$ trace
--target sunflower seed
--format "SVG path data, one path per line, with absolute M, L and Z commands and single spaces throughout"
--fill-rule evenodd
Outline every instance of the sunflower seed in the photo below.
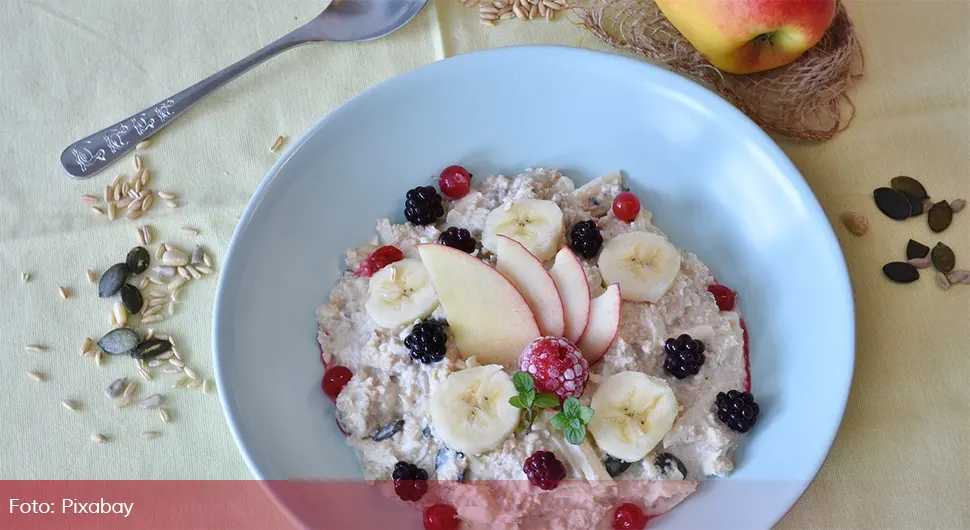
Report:
M 38 344 L 31 344 L 25 346 L 25 351 L 35 353 L 39 353 L 44 352 L 48 349 L 46 346 Z
M 143 440 L 150 440 L 158 437 L 161 436 L 161 433 L 157 431 L 145 431 L 140 434 L 140 438 Z
M 148 304 L 149 308 L 154 308 L 160 306 L 162 306 L 167 303 L 167 299 L 163 298 L 153 298 L 149 300 Z
M 184 376 L 182 376 L 173 383 L 171 387 L 172 389 L 176 389 L 184 385 L 188 380 L 188 378 Z M 179 372 L 174 372 L 177 373 Z
M 144 277 L 139 281 L 138 288 L 143 290 L 148 288 L 149 284 L 151 283 L 150 279 L 151 278 L 147 276 L 145 277 Z
M 93 211 L 100 215 L 105 215 L 105 210 L 97 206 L 92 206 L 91 209 Z
M 136 359 L 154 359 L 154 357 L 171 350 L 171 343 L 165 340 L 157 339 L 153 339 L 141 342 L 130 355 Z M 154 360 L 148 364 L 151 367 L 159 366 L 163 363 L 153 364 Z
M 88 282 L 93 284 L 97 283 L 98 279 L 97 273 L 94 270 L 88 269 L 86 273 L 86 277 L 88 281 Z
M 200 279 L 202 275 L 197 269 L 197 268 L 190 265 L 189 265 L 185 267 L 185 269 L 191 275 L 192 279 Z
M 883 273 L 891 280 L 898 283 L 909 283 L 919 279 L 919 271 L 912 265 L 905 262 L 891 262 L 883 266 Z
M 151 146 L 152 143 L 150 139 L 146 139 L 136 144 L 135 149 L 139 151 L 146 149 Z
M 913 178 L 905 176 L 899 176 L 891 179 L 891 187 L 894 189 L 906 192 L 914 196 L 919 200 L 930 198 L 923 185 Z
M 173 345 L 172 352 L 175 358 L 180 359 L 178 360 L 183 360 L 182 357 L 179 352 L 175 347 L 175 345 L 174 341 L 170 336 L 169 340 Z
M 130 405 L 131 403 L 131 399 L 127 397 L 121 397 L 115 404 L 115 408 L 117 409 L 121 409 L 126 407 Z
M 189 263 L 189 257 L 182 251 L 174 248 L 170 248 L 162 255 L 162 264 L 168 266 L 183 266 Z
M 176 272 L 183 278 L 186 280 L 191 280 L 192 276 L 185 267 L 180 266 L 176 268 Z
M 138 333 L 131 329 L 122 327 L 113 330 L 109 332 L 98 341 L 98 346 L 106 353 L 113 355 L 119 355 L 126 354 L 133 350 L 140 342 L 140 338 Z
M 183 277 L 179 276 L 169 283 L 167 286 L 170 291 L 173 291 L 183 286 L 187 281 Z
M 156 192 L 156 194 L 160 199 L 165 200 L 171 200 L 176 198 L 176 195 L 174 193 L 166 191 L 160 191 Z
M 947 279 L 950 284 L 962 283 L 966 284 L 970 284 L 970 270 L 955 270 L 947 274 Z
M 189 378 L 194 379 L 199 379 L 199 377 L 196 373 L 195 371 L 188 367 L 184 367 L 183 369 L 185 373 Z
M 167 340 L 174 345 L 174 342 L 168 335 L 160 333 L 156 333 L 154 337 L 163 340 Z
M 24 271 L 21 275 L 21 279 L 23 283 L 27 283 L 30 279 L 31 277 L 30 273 Z
M 113 203 L 109 203 L 107 207 L 107 217 L 111 220 L 115 220 L 117 217 L 117 206 Z
M 936 274 L 936 280 L 938 285 L 944 290 L 948 290 L 951 286 L 950 282 L 949 282 L 946 274 L 938 271 Z
M 371 436 L 372 441 L 379 442 L 390 438 L 402 429 L 405 423 L 403 419 L 399 419 L 383 426 Z
M 167 351 L 157 356 L 156 359 L 166 361 L 172 358 L 172 354 L 171 351 Z
M 144 324 L 149 324 L 154 323 L 161 322 L 163 319 L 162 315 L 158 314 L 155 314 L 150 316 L 142 318 L 141 323 Z
M 284 136 L 278 136 L 274 141 L 269 148 L 270 152 L 277 152 L 282 146 L 285 140 Z
M 181 293 L 181 289 L 179 288 L 172 291 L 170 296 L 170 300 L 173 302 L 177 302 L 179 299 Z
M 925 269 L 929 267 L 932 263 L 930 257 L 925 257 L 921 258 L 913 258 L 906 261 L 911 265 L 912 265 L 918 269 Z
M 76 402 L 72 400 L 65 400 L 61 402 L 61 403 L 63 407 L 71 411 L 77 411 L 79 408 L 79 404 Z
M 170 423 L 170 416 L 167 409 L 163 407 L 158 409 L 158 414 L 160 418 L 163 423 Z
M 170 278 L 174 276 L 176 271 L 175 267 L 171 266 L 157 266 L 152 270 L 160 276 L 166 278 Z
M 133 380 L 128 382 L 124 389 L 123 393 L 124 397 L 129 398 L 133 396 L 138 388 L 138 382 Z
M 85 353 L 89 352 L 93 348 L 94 342 L 90 337 L 86 337 L 82 343 L 80 349 L 80 353 Z
M 101 277 L 99 281 L 99 297 L 103 298 L 112 296 L 118 292 L 124 284 L 129 269 L 125 263 L 118 263 L 109 268 Z
M 945 273 L 952 271 L 955 265 L 955 255 L 951 248 L 939 241 L 936 246 L 932 249 L 930 256 L 934 267 L 939 271 Z
M 190 257 L 190 265 L 198 265 L 202 264 L 203 259 L 202 257 L 203 253 L 200 246 L 196 246 L 193 250 Z
M 146 380 L 152 380 L 152 377 L 149 372 L 145 369 L 140 367 L 139 372 L 139 373 L 142 378 Z
M 61 286 L 58 287 L 59 295 L 60 295 L 62 299 L 68 299 L 70 295 L 70 292 L 67 287 Z
M 36 382 L 43 382 L 46 378 L 45 374 L 35 371 L 29 371 L 28 369 L 27 374 L 30 378 Z
M 496 13 L 492 13 L 484 12 L 479 15 L 481 21 L 492 22 L 499 19 L 499 15 Z
M 199 232 L 197 229 L 190 227 L 182 227 L 181 229 L 182 233 L 192 236 L 195 236 L 199 234 Z
M 202 381 L 197 379 L 195 379 L 188 381 L 184 386 L 188 389 L 194 389 L 198 388 L 202 385 Z
M 155 368 L 160 366 L 165 363 L 159 360 L 153 360 L 148 363 L 149 367 Z
M 107 185 L 104 190 L 103 195 L 104 202 L 109 203 L 113 198 L 113 190 L 111 186 L 112 185 Z
M 144 234 L 141 228 L 136 228 L 136 236 L 140 245 L 145 245 L 147 244 L 144 238 Z
M 194 268 L 199 272 L 204 275 L 208 275 L 212 273 L 212 269 L 206 266 L 202 265 L 198 266 Z
M 212 267 L 212 263 L 211 259 L 207 253 L 203 253 L 203 264 L 207 267 Z
M 123 377 L 112 382 L 104 392 L 107 397 L 112 398 L 118 397 L 120 395 L 124 392 L 128 384 L 128 379 Z
M 963 199 L 957 199 L 950 203 L 950 207 L 953 213 L 957 213 L 963 210 L 966 205 L 966 201 Z
M 203 383 L 201 387 L 203 393 L 207 394 L 210 392 L 211 388 L 211 383 L 209 379 L 203 379 Z
M 136 172 L 141 170 L 142 168 L 142 160 L 140 156 L 136 154 L 133 158 L 133 165 L 134 169 Z
M 154 394 L 139 402 L 139 407 L 143 409 L 153 409 L 157 408 L 161 405 L 163 398 L 160 394 Z
M 165 300 L 157 299 L 152 299 L 149 303 L 159 300 L 161 301 L 161 304 L 151 305 L 143 312 L 141 319 L 143 324 L 146 319 L 151 317 L 156 316 L 164 309 Z
M 102 366 L 103 362 L 103 355 L 101 351 L 96 351 L 95 354 L 94 359 L 97 366 Z
M 498 11 L 498 8 L 492 5 L 479 5 L 479 11 L 480 15 L 493 14 L 497 15 Z
M 170 358 L 168 362 L 172 365 L 180 368 L 185 367 L 185 363 L 181 360 L 173 358 Z
M 165 203 L 168 207 L 173 208 L 178 208 L 179 204 L 174 200 L 166 200 Z
M 92 434 L 91 437 L 92 442 L 100 444 L 105 444 L 108 440 L 108 439 L 105 435 L 101 434 Z
M 948 228 L 952 221 L 953 211 L 946 200 L 935 203 L 928 213 L 928 223 L 930 228 L 933 232 L 938 233 Z
M 466 0 L 464 1 L 464 5 L 467 9 L 469 7 L 473 7 L 479 4 L 480 0 Z
M 116 301 L 113 306 L 112 310 L 115 316 L 114 319 L 118 326 L 127 327 L 128 321 L 128 312 L 124 304 L 120 301 Z
M 170 316 L 174 315 L 176 304 L 175 302 L 170 302 L 167 306 L 167 314 Z
M 112 326 L 117 326 L 118 324 L 115 313 L 113 311 L 109 311 L 109 321 Z

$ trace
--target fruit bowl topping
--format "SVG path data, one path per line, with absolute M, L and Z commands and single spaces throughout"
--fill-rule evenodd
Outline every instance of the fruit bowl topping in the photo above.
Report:
M 532 342 L 522 353 L 519 360 L 519 369 L 528 373 L 534 378 L 536 387 L 539 392 L 555 393 L 562 401 L 571 396 L 578 397 L 582 395 L 588 378 L 589 364 L 574 344 L 562 337 L 542 337 Z

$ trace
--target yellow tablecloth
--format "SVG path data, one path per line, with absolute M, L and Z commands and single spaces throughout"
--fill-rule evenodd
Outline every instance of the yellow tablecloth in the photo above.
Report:
M 0 478 L 249 478 L 214 395 L 167 391 L 173 422 L 167 425 L 142 410 L 114 410 L 100 392 L 118 375 L 134 375 L 129 364 L 111 358 L 102 369 L 76 354 L 82 340 L 109 328 L 105 306 L 85 279 L 85 269 L 103 270 L 136 243 L 135 226 L 152 225 L 156 238 L 189 247 L 201 242 L 220 262 L 237 217 L 275 156 L 266 149 L 277 135 L 296 136 L 339 103 L 375 83 L 434 60 L 479 49 L 515 44 L 548 43 L 608 49 L 592 36 L 563 20 L 484 26 L 455 0 L 434 1 L 405 29 L 373 43 L 311 45 L 287 52 L 224 88 L 159 135 L 143 157 L 154 172 L 155 187 L 179 194 L 180 209 L 158 208 L 136 223 L 106 220 L 80 202 L 81 193 L 99 193 L 116 172 L 133 173 L 127 162 L 85 183 L 68 180 L 57 163 L 61 149 L 75 139 L 139 110 L 231 63 L 314 16 L 324 3 L 313 1 L 247 1 L 7 0 L 0 2 L 0 320 Z M 934 196 L 952 199 L 970 197 L 970 4 L 964 1 L 849 1 L 866 53 L 866 77 L 851 94 L 859 112 L 848 132 L 824 145 L 781 144 L 810 183 L 836 228 L 851 270 L 857 303 L 858 349 L 854 387 L 840 435 L 815 484 L 779 526 L 783 528 L 970 528 L 970 329 L 970 285 L 942 292 L 929 276 L 907 287 L 888 283 L 879 272 L 883 263 L 900 258 L 910 236 L 931 245 L 942 239 L 954 249 L 962 268 L 970 268 L 970 212 L 957 215 L 952 228 L 937 237 L 919 220 L 900 225 L 875 210 L 869 193 L 900 173 L 920 178 Z M 189 364 L 211 378 L 210 315 L 216 280 L 211 278 L 188 285 L 176 316 L 158 327 L 172 332 Z M 837 220 L 845 208 L 866 213 L 872 228 L 865 237 L 850 236 Z M 142 430 L 161 430 L 164 436 L 147 442 L 137 438 Z M 26 370 L 45 371 L 49 380 L 38 384 L 27 377 Z M 72 413 L 58 403 L 64 399 L 77 399 L 82 409 Z M 46 353 L 24 352 L 27 343 L 47 344 Z M 111 437 L 103 446 L 88 441 L 96 431 Z M 200 229 L 198 237 L 181 233 L 182 225 Z M 66 301 L 58 296 L 59 284 L 73 291 Z M 142 385 L 168 390 L 158 381 Z

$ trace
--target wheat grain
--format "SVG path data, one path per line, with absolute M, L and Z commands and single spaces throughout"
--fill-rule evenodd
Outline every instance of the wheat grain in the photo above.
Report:
M 192 236 L 197 236 L 200 232 L 196 229 L 191 227 L 183 226 L 181 229 L 182 233 Z
M 106 214 L 105 210 L 100 207 L 96 206 L 91 206 L 91 210 L 100 215 L 104 215 Z
M 46 377 L 43 373 L 35 371 L 26 371 L 29 377 L 36 382 L 41 382 L 45 381 Z
M 25 351 L 35 353 L 39 353 L 44 352 L 48 349 L 45 345 L 37 344 L 30 344 L 25 346 Z
M 285 141 L 285 136 L 278 136 L 274 141 L 269 148 L 270 152 L 277 152 L 282 146 Z
M 58 291 L 62 299 L 67 299 L 70 297 L 70 293 L 69 289 L 63 286 L 59 286 Z
M 170 423 L 170 416 L 167 409 L 163 407 L 158 409 L 158 414 L 160 418 L 163 423 Z
M 158 437 L 161 436 L 161 433 L 157 431 L 145 431 L 141 433 L 140 438 L 143 440 L 150 440 Z
M 61 403 L 63 407 L 71 411 L 77 411 L 79 408 L 79 404 L 76 402 L 72 400 L 63 400 Z
M 136 172 L 141 171 L 142 167 L 142 159 L 139 155 L 135 154 L 133 160 L 133 165 Z
M 86 337 L 82 344 L 80 348 L 80 353 L 86 353 L 92 349 L 94 345 L 93 339 L 89 337 Z
M 95 284 L 99 281 L 99 277 L 95 270 L 89 269 L 87 271 L 87 279 L 89 283 Z
M 174 193 L 166 191 L 158 191 L 156 193 L 160 199 L 165 200 L 171 200 L 176 198 L 176 195 Z
M 31 278 L 31 276 L 29 272 L 22 272 L 21 277 L 21 279 L 23 283 L 27 283 Z
M 211 387 L 211 383 L 209 379 L 203 379 L 203 383 L 201 387 L 202 391 L 202 393 L 208 394 L 210 391 Z

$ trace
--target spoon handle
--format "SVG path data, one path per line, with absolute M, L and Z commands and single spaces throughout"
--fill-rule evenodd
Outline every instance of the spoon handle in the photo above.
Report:
M 232 65 L 136 114 L 72 144 L 63 151 L 60 158 L 62 166 L 73 179 L 88 179 L 129 152 L 140 142 L 152 136 L 205 97 L 255 66 L 280 53 L 296 46 L 313 40 L 305 27 L 301 27 Z

